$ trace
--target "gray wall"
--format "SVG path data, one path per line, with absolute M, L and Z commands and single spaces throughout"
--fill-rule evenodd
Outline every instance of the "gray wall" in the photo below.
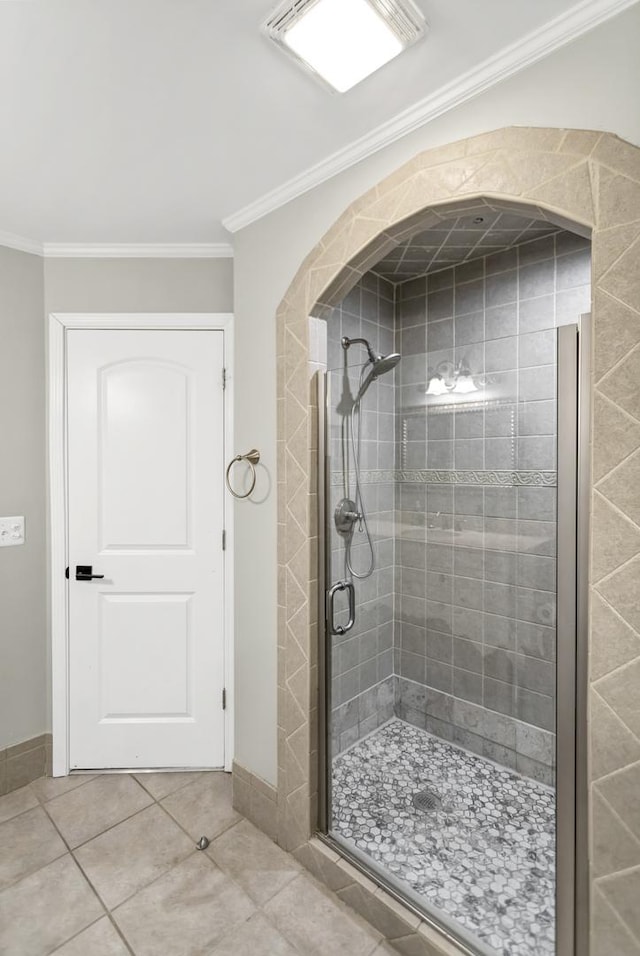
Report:
M 640 59 L 637 55 L 637 38 L 640 28 L 639 4 L 536 64 L 401 139 L 237 233 L 234 238 L 235 258 L 235 311 L 238 334 L 235 373 L 244 383 L 236 402 L 236 436 L 238 447 L 260 446 L 264 468 L 261 503 L 237 510 L 236 534 L 237 542 L 237 761 L 274 784 L 276 780 L 277 602 L 276 409 L 276 310 L 303 259 L 352 201 L 422 150 L 503 126 L 520 125 L 606 129 L 640 145 L 640 112 L 637 108 L 637 91 L 640 86 Z
M 43 259 L 0 247 L 0 419 L 5 440 L 0 471 L 0 513 L 26 515 L 27 543 L 23 548 L 0 549 L 0 605 L 3 609 L 0 630 L 0 749 L 44 733 L 50 729 L 49 643 L 47 634 L 46 493 L 45 317 L 51 312 L 192 311 L 233 312 L 233 261 L 229 259 L 103 259 Z
M 140 258 L 118 259 L 100 259 L 84 258 L 74 259 L 52 258 L 44 261 L 45 288 L 45 313 L 89 311 L 94 312 L 233 312 L 233 259 L 154 259 Z
M 24 515 L 26 519 L 26 541 L 24 546 L 0 549 L 0 749 L 40 735 L 48 727 L 46 665 L 47 657 L 45 610 L 46 576 L 45 524 L 45 368 L 42 312 L 43 296 L 43 260 L 39 257 L 0 247 L 0 434 L 2 438 L 0 457 L 0 515 Z
M 399 715 L 422 727 L 548 782 L 553 745 L 546 733 L 555 729 L 555 566 L 556 372 L 555 325 L 575 320 L 590 307 L 590 243 L 564 232 L 397 286 L 397 346 L 404 356 L 399 368 L 398 436 L 401 479 L 397 486 L 396 539 L 397 580 L 395 648 Z M 456 400 L 456 396 L 424 396 L 428 379 L 441 362 L 461 362 L 473 369 L 483 390 Z M 552 486 L 539 487 L 542 477 Z M 520 727 L 520 720 L 538 729 Z

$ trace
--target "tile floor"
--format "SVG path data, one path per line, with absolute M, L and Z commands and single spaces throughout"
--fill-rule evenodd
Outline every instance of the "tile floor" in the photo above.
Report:
M 39 780 L 0 799 L 0 955 L 7 956 L 232 956 L 379 956 L 393 953 L 373 929 L 300 868 L 297 863 L 231 808 L 231 776 L 221 773 L 156 773 L 83 776 Z M 207 852 L 196 851 L 195 842 L 204 833 L 212 840 Z
M 551 956 L 555 953 L 554 930 L 555 862 L 555 794 L 550 788 L 440 739 L 401 720 L 395 718 L 334 759 L 332 801 L 334 834 L 353 844 L 398 879 L 406 883 L 436 911 L 465 927 L 491 952 L 503 956 Z M 425 812 L 413 806 L 413 797 L 429 788 L 441 795 L 441 805 Z

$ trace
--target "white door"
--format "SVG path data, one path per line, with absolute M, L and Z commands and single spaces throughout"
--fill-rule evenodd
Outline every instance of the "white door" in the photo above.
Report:
M 67 339 L 70 768 L 187 767 L 223 767 L 224 761 L 223 675 L 224 671 L 223 438 L 223 331 L 68 330 Z M 96 578 L 77 581 L 77 567 L 89 567 Z

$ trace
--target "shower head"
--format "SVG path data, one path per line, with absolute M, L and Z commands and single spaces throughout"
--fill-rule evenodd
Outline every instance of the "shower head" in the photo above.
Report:
M 366 348 L 368 355 L 368 361 L 372 367 L 360 387 L 354 402 L 355 405 L 360 401 L 371 383 L 380 376 L 391 370 L 397 365 L 401 358 L 400 353 L 392 353 L 387 356 L 376 355 L 367 339 L 361 338 L 351 338 L 344 336 L 341 340 L 342 347 L 345 351 L 355 344 L 361 344 Z
M 371 362 L 372 367 L 360 387 L 354 402 L 355 405 L 360 401 L 371 384 L 374 380 L 395 368 L 401 358 L 400 353 L 390 353 L 389 355 L 375 357 Z
M 380 376 L 395 368 L 401 359 L 401 355 L 398 353 L 391 353 L 386 356 L 378 356 L 373 363 L 373 368 L 370 374 L 375 378 Z

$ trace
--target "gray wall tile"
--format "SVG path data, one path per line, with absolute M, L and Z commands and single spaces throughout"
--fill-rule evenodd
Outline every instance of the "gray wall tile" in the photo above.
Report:
M 518 325 L 520 333 L 530 333 L 551 328 L 555 325 L 556 303 L 556 294 L 548 294 L 530 299 L 525 299 L 520 302 L 518 308 Z
M 372 580 L 357 583 L 358 623 L 350 640 L 336 641 L 333 671 L 337 747 L 374 728 L 391 710 L 414 723 L 544 781 L 552 779 L 555 665 L 555 488 L 409 482 L 364 487 L 371 529 L 386 538 L 378 546 L 378 567 Z M 380 352 L 396 348 L 404 355 L 394 377 L 369 390 L 363 417 L 363 458 L 367 467 L 477 471 L 553 471 L 555 466 L 556 414 L 555 325 L 589 306 L 589 245 L 560 233 L 395 286 L 367 276 L 334 311 L 327 349 L 339 368 L 346 358 L 338 339 L 343 334 L 367 336 Z M 428 377 L 441 362 L 460 362 L 485 379 L 494 403 L 457 405 L 424 400 Z M 336 570 L 343 559 L 343 541 L 334 536 Z M 353 554 L 364 565 L 367 551 L 359 543 Z

